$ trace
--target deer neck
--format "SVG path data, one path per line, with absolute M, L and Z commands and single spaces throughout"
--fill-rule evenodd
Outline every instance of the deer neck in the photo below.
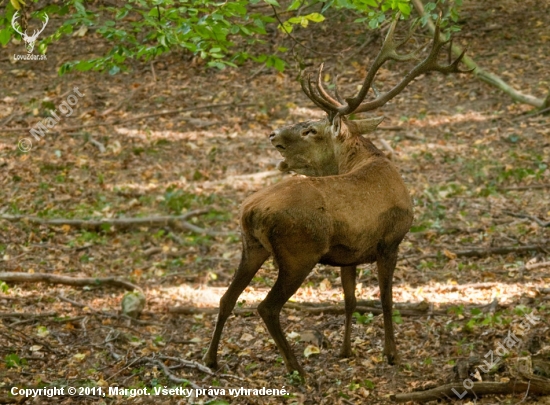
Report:
M 337 150 L 338 162 L 338 174 L 344 174 L 349 173 L 369 164 L 376 159 L 384 158 L 384 154 L 372 144 L 372 142 L 360 136 L 356 136 L 346 140 L 340 144 Z

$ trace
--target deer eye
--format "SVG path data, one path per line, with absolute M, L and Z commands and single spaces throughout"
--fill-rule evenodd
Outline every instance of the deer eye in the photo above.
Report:
M 307 129 L 302 132 L 302 136 L 306 136 L 311 134 L 313 135 L 317 134 L 317 131 L 315 129 L 311 128 L 310 128 L 308 129 Z

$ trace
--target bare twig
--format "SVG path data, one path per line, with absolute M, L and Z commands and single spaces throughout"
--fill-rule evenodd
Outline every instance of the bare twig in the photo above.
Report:
M 550 261 L 545 262 L 535 263 L 526 264 L 525 267 L 527 270 L 531 270 L 540 268 L 549 267 L 550 269 Z
M 522 191 L 534 189 L 543 189 L 550 188 L 550 183 L 546 184 L 534 184 L 523 186 L 518 186 L 504 187 L 500 188 L 500 190 L 511 191 Z
M 116 372 L 105 379 L 107 381 L 113 378 L 122 372 L 130 367 L 134 364 L 140 362 L 143 358 L 143 356 L 142 356 L 133 360 L 128 364 L 124 367 L 120 369 Z
M 88 141 L 99 149 L 100 153 L 105 153 L 106 151 L 106 149 L 104 145 L 90 136 L 88 139 Z
M 108 348 L 111 355 L 116 361 L 119 361 L 125 357 L 115 352 L 112 343 L 107 343 L 106 346 Z
M 317 51 L 303 44 L 297 39 L 285 28 L 284 24 L 280 18 L 278 13 L 276 9 L 272 4 L 271 6 L 275 17 L 279 23 L 281 28 L 282 28 L 289 38 L 291 38 L 296 44 L 309 51 L 316 54 L 321 55 L 325 55 L 336 56 L 340 54 L 334 53 L 330 53 Z
M 387 155 L 389 159 L 392 159 L 394 155 L 395 156 L 396 156 L 396 152 L 395 151 L 387 141 L 382 138 L 379 138 L 378 140 L 385 150 L 388 152 L 389 156 Z
M 516 213 L 508 211 L 503 211 L 504 214 L 511 216 L 519 218 L 525 218 L 530 219 L 534 221 L 539 225 L 542 227 L 550 227 L 550 221 L 546 222 L 543 221 L 537 217 L 532 215 L 519 213 Z
M 140 362 L 145 362 L 156 365 L 159 367 L 168 378 L 171 381 L 175 383 L 180 384 L 184 383 L 189 385 L 195 389 L 201 389 L 201 387 L 189 380 L 180 378 L 171 373 L 170 369 L 160 360 L 153 358 L 145 357 L 141 358 Z
M 164 360 L 168 360 L 177 362 L 184 367 L 194 369 L 196 369 L 210 375 L 214 376 L 215 374 L 211 369 L 195 361 L 187 360 L 181 358 L 169 356 L 159 356 L 159 359 Z
M 0 280 L 5 282 L 22 283 L 44 282 L 54 284 L 59 284 L 75 286 L 109 286 L 120 287 L 131 291 L 136 290 L 143 291 L 140 287 L 129 282 L 114 277 L 98 278 L 76 278 L 54 274 L 36 273 L 4 272 L 0 272 Z

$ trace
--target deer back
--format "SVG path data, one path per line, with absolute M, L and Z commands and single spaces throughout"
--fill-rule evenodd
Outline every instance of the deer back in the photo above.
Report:
M 338 128 L 326 120 L 310 121 L 279 129 L 270 135 L 272 144 L 278 149 L 285 159 L 278 165 L 283 172 L 291 170 L 311 177 L 293 177 L 264 189 L 245 200 L 242 210 L 242 230 L 258 241 L 272 253 L 274 240 L 281 239 L 287 244 L 313 243 L 317 245 L 321 262 L 336 265 L 347 265 L 373 261 L 378 244 L 388 244 L 399 243 L 408 231 L 412 221 L 412 204 L 406 188 L 396 168 L 363 134 L 372 131 L 381 121 L 381 117 L 367 120 L 355 121 L 341 120 Z

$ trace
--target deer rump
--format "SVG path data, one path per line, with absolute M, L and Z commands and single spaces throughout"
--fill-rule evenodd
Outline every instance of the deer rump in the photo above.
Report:
M 380 158 L 348 174 L 322 177 L 291 178 L 259 191 L 245 200 L 242 207 L 241 229 L 247 245 L 258 243 L 278 260 L 277 254 L 281 250 L 291 252 L 295 260 L 301 260 L 301 255 L 308 254 L 308 262 L 315 257 L 317 263 L 335 266 L 348 266 L 375 262 L 378 254 L 399 245 L 411 226 L 413 217 L 409 195 L 397 171 L 388 160 Z

